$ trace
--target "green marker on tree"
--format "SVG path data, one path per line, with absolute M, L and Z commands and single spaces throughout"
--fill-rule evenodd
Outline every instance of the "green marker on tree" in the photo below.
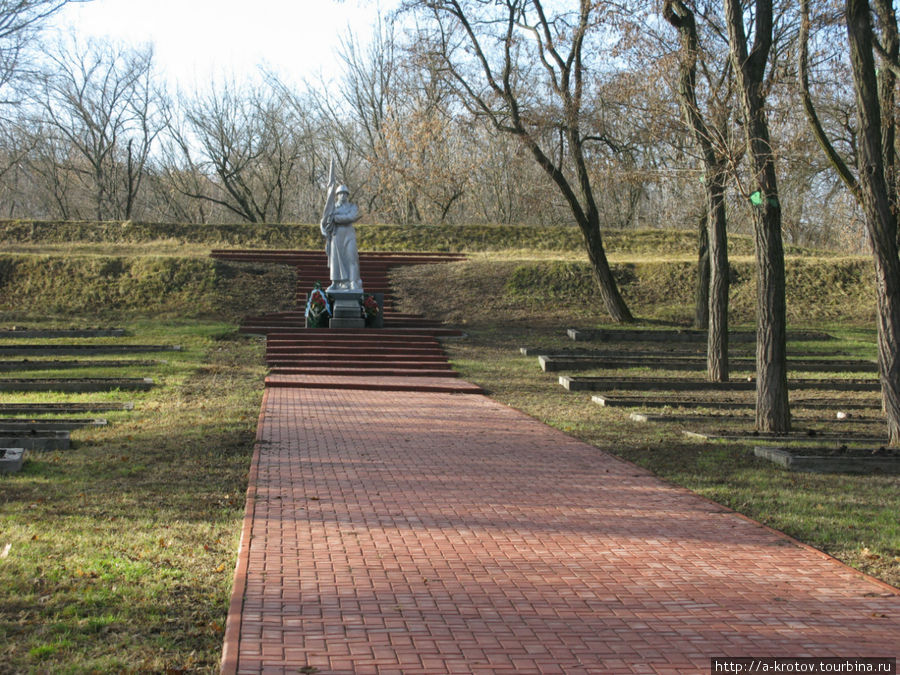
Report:
M 763 202 L 763 197 L 761 191 L 754 191 L 749 197 L 750 202 L 755 206 L 760 206 Z M 775 197 L 768 197 L 766 200 L 770 206 L 774 207 L 778 207 L 779 205 L 778 199 Z

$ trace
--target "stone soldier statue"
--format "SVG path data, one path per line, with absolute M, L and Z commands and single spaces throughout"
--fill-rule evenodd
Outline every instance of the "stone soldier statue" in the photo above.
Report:
M 333 161 L 330 173 L 328 197 L 320 228 L 326 239 L 326 251 L 330 270 L 331 284 L 326 290 L 327 294 L 337 291 L 355 291 L 361 293 L 363 289 L 360 276 L 359 259 L 355 231 L 353 223 L 360 219 L 358 207 L 349 201 L 349 189 L 344 185 L 337 185 L 333 178 Z

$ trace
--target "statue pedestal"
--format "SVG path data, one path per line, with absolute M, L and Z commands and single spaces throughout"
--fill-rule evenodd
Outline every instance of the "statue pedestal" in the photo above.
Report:
M 365 320 L 362 316 L 360 303 L 363 296 L 362 291 L 333 291 L 328 294 L 332 300 L 332 317 L 329 322 L 329 328 L 350 329 L 360 329 L 365 327 Z

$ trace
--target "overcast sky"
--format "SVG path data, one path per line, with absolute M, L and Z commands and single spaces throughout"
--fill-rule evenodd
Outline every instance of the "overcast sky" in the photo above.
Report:
M 72 27 L 80 37 L 104 37 L 134 45 L 153 42 L 157 67 L 171 81 L 188 90 L 233 73 L 238 80 L 256 75 L 260 64 L 279 72 L 286 81 L 300 83 L 304 78 L 317 79 L 320 73 L 327 78 L 336 69 L 334 53 L 341 37 L 346 35 L 349 26 L 362 41 L 371 32 L 380 8 L 384 12 L 397 4 L 391 0 L 179 0 L 92 0 L 91 2 L 70 4 L 55 17 L 54 24 L 65 31 Z

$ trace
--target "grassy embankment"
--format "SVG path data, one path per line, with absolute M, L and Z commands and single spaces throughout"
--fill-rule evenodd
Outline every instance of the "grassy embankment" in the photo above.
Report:
M 107 413 L 109 427 L 72 433 L 77 447 L 67 452 L 32 453 L 21 474 L 0 478 L 0 555 L 0 608 L 0 672 L 72 672 L 173 669 L 214 672 L 217 667 L 263 376 L 261 341 L 236 335 L 234 322 L 244 313 L 279 309 L 278 300 L 292 295 L 292 277 L 282 269 L 216 263 L 205 258 L 209 248 L 223 246 L 319 248 L 318 230 L 310 226 L 173 226 L 0 223 L 0 327 L 126 326 L 130 343 L 181 343 L 185 352 L 135 357 L 165 359 L 168 363 L 121 373 L 154 376 L 160 385 L 148 392 L 52 396 L 64 400 L 128 399 L 137 403 L 133 412 Z M 796 476 L 750 458 L 743 448 L 686 442 L 676 429 L 633 426 L 623 412 L 596 407 L 586 395 L 568 394 L 517 349 L 523 345 L 573 346 L 561 333 L 567 325 L 595 326 L 604 321 L 575 230 L 563 228 L 403 228 L 359 227 L 362 250 L 462 250 L 472 253 L 468 263 L 405 269 L 396 275 L 408 308 L 467 326 L 470 337 L 447 345 L 463 376 L 487 386 L 495 398 L 780 529 L 895 584 L 900 580 L 900 536 L 896 520 L 900 482 L 894 477 Z M 606 240 L 633 311 L 648 323 L 687 323 L 691 314 L 693 239 L 692 233 L 612 233 Z M 789 262 L 792 328 L 828 325 L 842 336 L 840 347 L 869 357 L 874 354 L 868 261 L 793 256 Z M 733 302 L 738 323 L 752 322 L 751 241 L 733 237 L 732 252 L 737 262 Z M 48 395 L 2 395 L 5 401 L 48 400 Z M 111 374 L 96 369 L 63 375 Z

